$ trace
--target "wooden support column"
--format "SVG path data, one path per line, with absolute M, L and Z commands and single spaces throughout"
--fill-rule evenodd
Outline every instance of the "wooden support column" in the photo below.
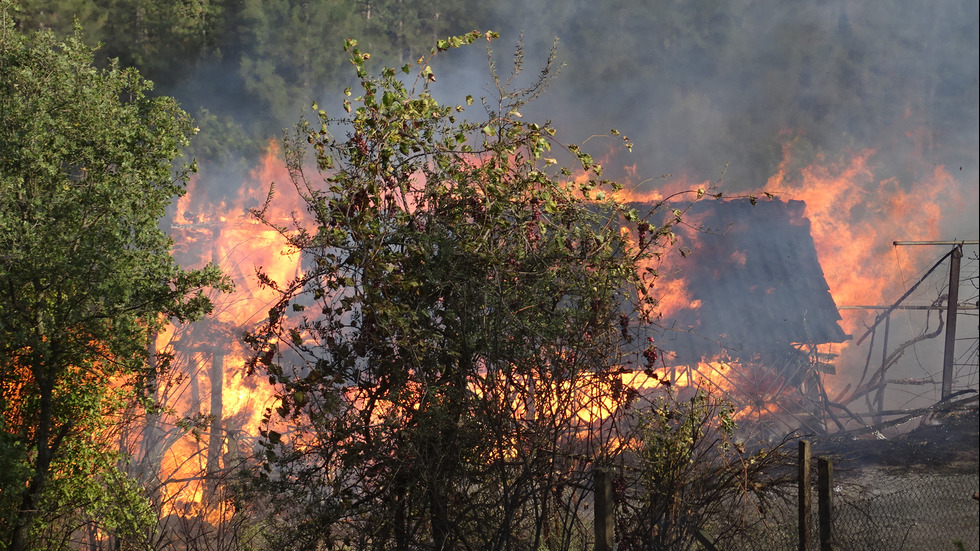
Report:
M 798 527 L 799 551 L 811 551 L 811 499 L 812 495 L 811 486 L 811 450 L 810 443 L 805 440 L 800 440 L 798 448 Z
M 955 348 L 957 309 L 961 259 L 963 255 L 962 245 L 955 245 L 950 254 L 950 266 L 945 339 L 942 387 L 941 399 L 947 399 L 952 394 L 953 365 L 955 354 Z

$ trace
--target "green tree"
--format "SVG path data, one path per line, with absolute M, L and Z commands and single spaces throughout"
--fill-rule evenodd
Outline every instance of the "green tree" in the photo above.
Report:
M 113 63 L 101 70 L 93 67 L 93 54 L 77 33 L 61 42 L 50 32 L 18 33 L 11 17 L 17 4 L 0 1 L 0 227 L 0 452 L 0 537 L 8 549 L 57 547 L 57 542 L 79 527 L 87 526 L 135 537 L 147 510 L 134 486 L 119 473 L 111 435 L 122 407 L 138 397 L 142 383 L 154 375 L 147 362 L 147 347 L 156 329 L 169 318 L 186 321 L 207 313 L 211 303 L 201 291 L 207 286 L 227 287 L 215 267 L 189 272 L 177 266 L 170 255 L 171 241 L 158 225 L 172 199 L 183 193 L 188 166 L 175 170 L 173 164 L 193 132 L 192 122 L 172 99 L 147 97 L 151 85 L 134 70 L 121 70 Z
M 617 375 L 631 355 L 619 347 L 633 332 L 628 323 L 647 283 L 636 273 L 636 263 L 669 237 L 669 227 L 635 226 L 634 241 L 622 229 L 636 214 L 611 198 L 618 186 L 601 178 L 602 167 L 577 145 L 561 146 L 549 125 L 524 121 L 520 109 L 541 93 L 556 69 L 551 62 L 528 89 L 509 88 L 523 64 L 519 49 L 512 77 L 503 78 L 491 67 L 497 95 L 484 101 L 485 119 L 469 123 L 460 115 L 473 100 L 442 106 L 432 97 L 430 59 L 370 78 L 364 62 L 371 56 L 350 39 L 345 45 L 362 87 L 343 103 L 349 117 L 334 119 L 319 110 L 317 123 L 302 122 L 286 153 L 296 187 L 306 200 L 310 221 L 279 229 L 306 258 L 306 273 L 292 282 L 265 281 L 283 291 L 264 328 L 248 338 L 258 353 L 253 363 L 279 387 L 279 401 L 264 426 L 265 465 L 260 478 L 274 494 L 273 505 L 287 509 L 283 546 L 311 549 L 342 542 L 361 549 L 569 549 L 591 463 L 616 445 L 613 419 L 631 396 Z M 474 42 L 484 35 L 473 33 L 438 41 L 437 51 Z M 303 154 L 312 145 L 318 176 L 309 177 Z M 574 168 L 562 168 L 556 157 L 567 159 Z
M 413 53 L 430 46 L 437 37 L 462 28 L 472 28 L 482 8 L 466 8 L 462 3 L 450 0 L 429 1 L 357 0 L 245 0 L 239 14 L 242 31 L 240 74 L 246 88 L 279 126 L 280 121 L 293 120 L 303 105 L 307 105 L 325 87 L 336 88 L 334 83 L 344 76 L 347 60 L 339 50 L 325 45 L 338 44 L 346 37 L 358 36 L 381 61 L 400 65 Z
M 101 45 L 95 56 L 99 65 L 117 57 L 123 67 L 134 66 L 156 82 L 174 85 L 193 73 L 193 64 L 217 49 L 225 32 L 223 25 L 229 19 L 224 12 L 226 2 L 206 0 L 116 0 L 97 2 L 90 0 L 24 0 L 20 3 L 24 9 L 14 17 L 21 27 L 30 30 L 49 29 L 58 34 L 69 34 L 76 20 L 85 28 L 85 42 L 92 46 Z

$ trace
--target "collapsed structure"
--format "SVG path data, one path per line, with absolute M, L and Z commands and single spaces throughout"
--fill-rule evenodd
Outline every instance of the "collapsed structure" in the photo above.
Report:
M 733 358 L 748 360 L 758 356 L 769 357 L 795 345 L 841 343 L 849 338 L 838 324 L 841 319 L 819 262 L 808 219 L 804 217 L 805 204 L 801 201 L 753 201 L 745 200 L 699 202 L 685 215 L 699 224 L 699 233 L 691 251 L 678 267 L 687 283 L 690 304 L 673 315 L 678 330 L 666 345 L 677 353 L 679 361 L 688 362 L 716 355 L 720 346 Z

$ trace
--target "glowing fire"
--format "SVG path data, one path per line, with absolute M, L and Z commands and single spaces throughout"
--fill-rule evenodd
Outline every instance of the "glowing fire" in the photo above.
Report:
M 262 412 L 272 402 L 273 388 L 244 377 L 245 351 L 239 339 L 243 329 L 265 317 L 277 291 L 259 285 L 254 269 L 259 268 L 280 284 L 294 278 L 301 270 L 299 253 L 289 250 L 283 237 L 247 213 L 265 202 L 269 182 L 287 184 L 290 180 L 277 148 L 272 143 L 263 159 L 234 199 L 213 204 L 203 199 L 199 179 L 192 182 L 187 195 L 181 199 L 174 217 L 175 254 L 184 265 L 199 266 L 213 260 L 235 279 L 236 293 L 216 297 L 216 314 L 208 329 L 183 338 L 172 329 L 159 335 L 158 350 L 172 350 L 175 342 L 186 357 L 186 371 L 166 397 L 179 414 L 168 421 L 175 425 L 181 417 L 204 419 L 194 430 L 169 445 L 160 467 L 160 479 L 165 481 L 163 492 L 187 511 L 195 510 L 202 515 L 221 515 L 208 508 L 208 487 L 199 476 L 216 466 L 226 468 L 250 449 L 242 442 L 257 435 Z M 816 248 L 836 304 L 883 304 L 894 298 L 901 285 L 900 272 L 886 267 L 894 265 L 893 254 L 905 265 L 912 265 L 911 251 L 891 248 L 893 239 L 938 239 L 939 195 L 955 189 L 947 171 L 940 166 L 912 186 L 914 193 L 892 178 L 878 180 L 875 175 L 872 150 L 862 151 L 842 163 L 819 160 L 812 165 L 793 172 L 794 159 L 787 147 L 782 163 L 765 188 L 781 199 L 805 200 Z M 689 365 L 677 365 L 621 375 L 624 386 L 643 393 L 669 386 L 679 392 L 701 389 L 735 398 L 739 405 L 735 420 L 752 421 L 799 409 L 798 395 L 779 373 L 720 356 Z M 701 301 L 693 300 L 683 268 L 672 260 L 678 251 L 694 247 L 699 220 L 688 218 L 675 232 L 676 241 L 663 258 L 639 269 L 658 272 L 654 292 L 659 302 L 653 314 L 667 320 L 678 311 L 699 309 Z M 684 191 L 710 190 L 709 183 L 672 179 L 647 192 L 622 191 L 617 199 L 633 202 L 658 203 Z M 280 185 L 278 201 L 267 214 L 287 226 L 303 205 L 288 185 Z M 578 415 L 588 424 L 605 417 L 617 406 L 607 400 L 590 401 L 585 390 Z M 842 329 L 851 334 L 860 327 L 862 312 L 845 318 Z M 746 264 L 745 252 L 731 251 L 731 265 Z
M 892 242 L 898 240 L 934 240 L 939 238 L 940 198 L 943 193 L 951 205 L 961 199 L 951 195 L 958 188 L 944 167 L 938 165 L 928 177 L 907 188 L 894 178 L 878 180 L 871 162 L 875 150 L 864 150 L 842 163 L 819 163 L 803 168 L 795 181 L 788 174 L 794 159 L 788 149 L 777 172 L 768 182 L 767 190 L 780 196 L 805 200 L 814 238 L 828 284 L 837 303 L 841 305 L 872 305 L 889 303 L 897 297 L 895 291 L 902 288 L 901 273 L 893 268 L 896 264 L 910 267 L 925 250 L 893 247 Z M 843 321 L 845 331 L 853 334 L 864 316 L 859 314 Z
M 837 305 L 889 305 L 905 291 L 904 271 L 921 265 L 932 252 L 923 248 L 893 247 L 893 240 L 940 240 L 940 218 L 957 214 L 951 211 L 975 202 L 975 198 L 962 198 L 955 195 L 960 186 L 942 165 L 920 171 L 910 184 L 892 176 L 879 178 L 882 168 L 869 148 L 837 162 L 818 156 L 812 164 L 798 169 L 791 141 L 785 146 L 783 160 L 764 188 L 751 194 L 759 201 L 767 200 L 767 192 L 780 200 L 800 200 L 806 203 L 805 217 L 811 222 L 811 233 L 828 286 Z M 685 374 L 671 382 L 678 387 L 695 387 L 718 391 L 744 405 L 736 416 L 744 420 L 795 408 L 777 373 L 755 366 L 737 365 L 719 357 L 706 359 L 696 366 L 672 366 L 669 372 Z M 660 274 L 656 283 L 659 314 L 668 321 L 679 311 L 699 309 L 700 301 L 692 301 L 684 270 L 674 250 L 648 268 Z M 667 187 L 643 193 L 623 192 L 619 199 L 631 202 L 658 202 L 684 191 L 712 193 L 708 182 L 700 183 L 679 179 Z M 846 384 L 850 374 L 848 362 L 854 343 L 829 348 L 837 356 L 836 377 L 822 377 L 823 385 L 832 392 Z M 675 232 L 677 251 L 695 248 L 701 221 L 688 216 Z M 875 311 L 843 310 L 841 328 L 852 336 L 872 321 Z M 745 264 L 745 253 L 732 251 L 731 264 Z M 652 383 L 642 377 L 628 382 L 641 388 Z M 685 262 L 698 262 L 696 257 L 688 257 Z M 680 205 L 691 195 L 679 197 Z M 942 213 L 940 205 L 949 205 Z
M 267 152 L 244 186 L 236 184 L 237 197 L 210 204 L 200 188 L 203 176 L 192 179 L 186 195 L 179 200 L 174 217 L 175 256 L 186 267 L 200 267 L 212 261 L 234 280 L 234 293 L 214 296 L 215 312 L 207 321 L 182 328 L 170 327 L 157 336 L 157 351 L 175 355 L 179 372 L 171 379 L 171 386 L 160 390 L 158 398 L 174 412 L 160 423 L 182 436 L 168 443 L 160 462 L 161 502 L 171 503 L 175 512 L 217 522 L 227 513 L 220 500 L 209 496 L 216 486 L 215 480 L 227 474 L 252 452 L 248 442 L 257 435 L 263 411 L 271 402 L 274 389 L 246 375 L 244 368 L 247 352 L 240 335 L 267 315 L 269 306 L 277 297 L 277 291 L 259 284 L 255 271 L 260 270 L 275 282 L 286 282 L 300 274 L 300 254 L 288 248 L 284 237 L 248 212 L 265 204 L 270 182 L 289 183 L 289 178 L 276 143 L 271 141 Z M 265 215 L 275 223 L 288 226 L 297 215 L 300 203 L 289 185 L 282 185 Z

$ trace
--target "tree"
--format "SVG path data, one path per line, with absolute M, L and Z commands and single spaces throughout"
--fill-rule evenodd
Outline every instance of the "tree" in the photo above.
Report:
M 11 20 L 16 3 L 0 1 L 0 181 L 0 415 L 0 483 L 0 536 L 8 549 L 41 548 L 85 525 L 130 536 L 137 535 L 146 508 L 133 484 L 119 473 L 111 433 L 123 406 L 138 396 L 143 383 L 154 376 L 147 363 L 147 347 L 156 329 L 169 318 L 188 321 L 207 313 L 211 304 L 201 290 L 209 286 L 228 288 L 216 267 L 189 272 L 178 267 L 170 256 L 170 239 L 158 226 L 170 201 L 183 192 L 188 165 L 175 170 L 173 163 L 193 132 L 192 122 L 171 98 L 147 96 L 152 86 L 134 70 L 120 70 L 114 62 L 104 69 L 93 67 L 93 51 L 84 45 L 79 32 L 60 42 L 50 32 L 17 33 Z
M 122 67 L 135 66 L 145 75 L 166 86 L 174 86 L 194 72 L 187 67 L 199 61 L 217 48 L 223 30 L 221 26 L 228 19 L 224 12 L 226 2 L 206 0 L 189 0 L 174 2 L 167 0 L 117 0 L 97 2 L 90 0 L 22 0 L 24 10 L 15 16 L 19 25 L 28 29 L 50 29 L 56 33 L 64 34 L 71 33 L 75 20 L 84 26 L 86 42 L 91 45 L 99 44 L 100 48 L 96 51 L 96 62 L 100 65 L 111 59 L 118 58 Z
M 318 110 L 318 124 L 302 121 L 286 149 L 294 184 L 307 203 L 308 218 L 278 228 L 306 258 L 305 274 L 290 282 L 263 281 L 283 291 L 264 328 L 247 337 L 257 353 L 253 362 L 278 388 L 278 406 L 266 412 L 264 467 L 259 477 L 273 505 L 286 510 L 282 546 L 311 549 L 342 542 L 361 549 L 569 549 L 593 461 L 618 446 L 611 420 L 633 396 L 619 378 L 620 369 L 636 360 L 644 347 L 620 348 L 633 337 L 632 316 L 650 282 L 636 273 L 637 262 L 670 238 L 669 228 L 642 223 L 624 232 L 636 214 L 612 198 L 617 185 L 602 178 L 602 167 L 577 145 L 561 146 L 549 125 L 523 121 L 520 109 L 541 93 L 555 72 L 552 57 L 539 79 L 523 90 L 509 87 L 523 66 L 519 48 L 513 76 L 504 80 L 490 64 L 497 97 L 483 100 L 486 119 L 470 123 L 461 118 L 472 97 L 456 106 L 439 105 L 429 89 L 435 79 L 427 57 L 418 62 L 411 85 L 399 79 L 414 74 L 411 65 L 370 78 L 365 65 L 370 56 L 349 39 L 345 46 L 362 88 L 343 102 L 349 116 L 337 120 Z M 481 39 L 475 32 L 439 41 L 432 54 Z M 318 177 L 311 177 L 303 153 L 313 150 Z M 567 155 L 576 168 L 562 168 L 554 156 Z
M 256 104 L 272 115 L 277 129 L 282 121 L 293 120 L 300 107 L 309 103 L 323 87 L 331 87 L 344 73 L 346 60 L 338 49 L 323 47 L 325 43 L 338 43 L 344 37 L 357 36 L 371 47 L 374 56 L 398 65 L 422 46 L 428 46 L 440 35 L 454 28 L 471 28 L 483 8 L 463 5 L 453 0 L 410 2 L 386 0 L 247 0 L 242 3 L 240 17 L 243 30 L 240 57 L 240 74 L 246 90 L 253 95 Z

